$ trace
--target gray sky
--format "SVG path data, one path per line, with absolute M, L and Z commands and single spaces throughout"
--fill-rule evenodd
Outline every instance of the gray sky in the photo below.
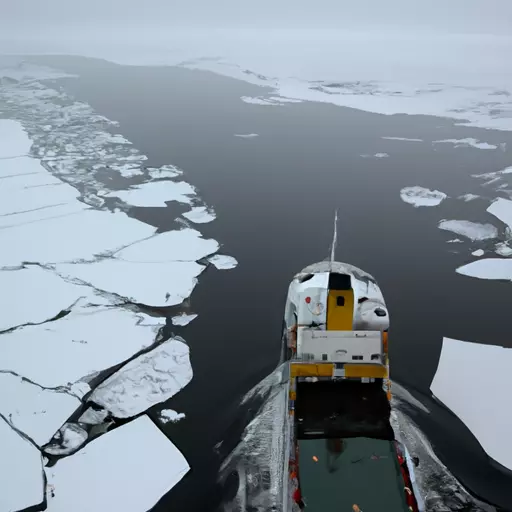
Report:
M 384 29 L 401 29 L 407 31 L 418 29 L 455 33 L 481 33 L 512 35 L 512 0 L 176 0 L 0 0 L 1 5 L 0 28 L 11 31 L 30 31 L 44 32 L 76 28 L 109 27 L 114 31 L 138 27 L 179 28 L 196 27 L 233 28 L 249 26 L 255 28 L 301 28 Z

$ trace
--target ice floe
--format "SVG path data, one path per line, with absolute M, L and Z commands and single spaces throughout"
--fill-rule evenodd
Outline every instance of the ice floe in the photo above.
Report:
M 430 387 L 433 394 L 463 422 L 476 437 L 488 455 L 507 468 L 512 469 L 512 445 L 509 441 L 510 433 L 512 429 L 512 409 L 502 405 L 510 402 L 510 387 L 508 383 L 509 370 L 512 364 L 512 349 L 498 346 L 444 338 L 438 367 Z M 486 379 L 474 379 L 475 367 L 482 375 L 486 375 Z
M 79 417 L 78 422 L 88 425 L 96 425 L 100 424 L 104 422 L 108 416 L 109 412 L 103 408 L 98 410 L 92 407 L 90 407 Z
M 113 510 L 121 510 L 125 512 L 139 512 L 151 509 L 164 494 L 177 484 L 190 469 L 187 461 L 171 441 L 167 439 L 147 416 L 142 416 L 99 437 L 88 444 L 74 455 L 58 461 L 56 465 L 45 470 L 48 479 L 47 512 L 91 512 L 109 512 Z
M 173 423 L 177 422 L 182 419 L 186 417 L 184 413 L 179 413 L 171 409 L 165 409 L 159 412 L 159 418 L 162 423 L 174 422 Z
M 386 153 L 376 153 L 372 155 L 366 154 L 359 155 L 362 157 L 365 158 L 388 158 L 390 154 Z
M 255 133 L 250 133 L 248 134 L 236 134 L 234 135 L 235 137 L 248 139 L 257 137 L 260 135 Z
M 0 509 L 4 512 L 16 512 L 42 503 L 44 498 L 44 486 L 42 460 L 39 450 L 28 441 L 19 435 L 4 419 L 0 417 L 0 450 L 3 462 L 0 466 Z
M 496 238 L 498 234 L 498 231 L 496 227 L 488 223 L 484 224 L 463 220 L 442 220 L 438 226 L 440 229 L 452 232 L 456 234 L 464 236 L 474 241 L 490 239 Z
M 499 198 L 493 202 L 487 209 L 488 212 L 493 215 L 507 225 L 509 230 L 512 230 L 512 201 L 503 198 Z
M 7 373 L 0 373 L 0 414 L 9 419 L 16 428 L 25 434 L 39 446 L 46 444 L 61 426 L 81 405 L 81 401 L 66 390 L 54 390 L 44 389 L 15 375 Z
M 238 261 L 234 257 L 225 255 L 216 254 L 210 257 L 208 261 L 212 264 L 218 269 L 223 270 L 227 270 L 235 268 L 238 264 Z
M 439 140 L 433 141 L 433 144 L 445 143 L 449 143 L 453 144 L 455 148 L 460 147 L 472 147 L 478 149 L 497 149 L 498 146 L 490 144 L 484 142 L 480 142 L 476 139 L 472 138 L 466 138 L 464 139 L 449 139 Z
M 199 224 L 212 222 L 217 217 L 214 211 L 205 207 L 194 207 L 188 212 L 183 213 L 183 217 L 184 217 L 193 222 Z
M 178 326 L 186 326 L 198 316 L 197 314 L 187 314 L 183 313 L 183 314 L 176 316 L 172 317 L 171 320 L 173 325 Z
M 79 449 L 86 441 L 88 437 L 87 431 L 79 425 L 74 423 L 65 423 L 59 430 L 50 444 L 44 447 L 44 453 L 51 455 L 68 455 Z
M 147 168 L 149 174 L 151 178 L 155 179 L 166 178 L 174 178 L 184 173 L 180 169 L 173 165 L 168 164 L 158 168 L 150 167 Z
M 419 186 L 403 187 L 400 192 L 400 196 L 403 201 L 416 207 L 424 206 L 429 207 L 439 205 L 443 200 L 447 198 L 446 194 L 437 190 L 432 190 Z
M 154 405 L 165 401 L 173 396 L 189 383 L 193 375 L 189 357 L 189 348 L 184 342 L 177 338 L 173 338 L 158 346 L 150 352 L 143 354 L 131 361 L 97 387 L 90 396 L 90 400 L 108 410 L 114 417 L 123 418 L 132 417 L 145 411 Z
M 469 194 L 466 194 L 458 197 L 461 199 L 465 201 L 466 202 L 468 202 L 479 198 L 480 196 L 473 194 L 467 193 Z
M 500 242 L 495 245 L 495 253 L 501 256 L 506 257 L 512 256 L 512 249 L 507 242 Z
M 189 184 L 182 181 L 178 182 L 168 181 L 156 181 L 134 186 L 126 190 L 116 191 L 110 192 L 106 197 L 117 197 L 129 205 L 140 207 L 153 207 L 166 206 L 167 202 L 175 201 L 186 204 L 191 204 L 192 200 L 192 196 L 196 194 L 195 189 Z
M 463 240 L 456 238 L 454 239 L 448 240 L 447 243 L 464 243 Z
M 483 279 L 498 280 L 507 280 L 512 281 L 512 259 L 490 258 L 486 258 L 484 259 L 478 260 L 457 268 L 456 272 L 462 275 Z
M 389 140 L 403 141 L 414 142 L 423 142 L 423 139 L 413 138 L 395 137 L 381 137 L 382 139 Z
M 485 251 L 481 249 L 477 249 L 479 250 L 476 250 L 471 253 L 473 256 L 480 257 L 484 255 L 485 253 Z

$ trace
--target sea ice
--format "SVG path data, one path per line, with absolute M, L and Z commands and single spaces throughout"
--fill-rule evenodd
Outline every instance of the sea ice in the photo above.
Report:
M 430 388 L 434 395 L 464 423 L 474 435 L 488 455 L 507 468 L 512 469 L 512 444 L 508 441 L 512 430 L 512 409 L 503 405 L 510 402 L 510 389 L 508 376 L 512 365 L 512 349 L 498 346 L 444 338 L 439 363 Z M 482 375 L 486 375 L 486 379 L 474 379 L 475 367 Z M 474 263 L 481 263 L 486 260 L 482 260 Z
M 152 167 L 148 168 L 149 176 L 154 179 L 167 178 L 173 178 L 183 174 L 183 171 L 173 165 L 169 164 L 156 168 Z
M 238 264 L 238 261 L 234 257 L 225 255 L 216 254 L 210 257 L 208 261 L 212 264 L 218 269 L 223 270 L 227 270 L 235 268 Z
M 186 326 L 198 316 L 197 314 L 187 314 L 183 313 L 183 314 L 177 316 L 173 316 L 171 320 L 173 325 L 180 326 Z
M 405 187 L 401 189 L 400 196 L 403 201 L 416 207 L 425 206 L 438 206 L 443 200 L 447 198 L 446 194 L 437 190 L 432 190 L 418 186 L 413 186 L 411 187 Z
M 483 279 L 498 280 L 508 280 L 512 281 L 512 259 L 490 258 L 486 258 L 484 259 L 478 260 L 457 268 L 456 272 L 462 275 Z
M 479 250 L 476 250 L 471 253 L 473 256 L 480 257 L 484 255 L 485 251 L 481 249 L 477 249 Z
M 466 194 L 459 197 L 459 199 L 461 199 L 467 202 L 471 201 L 480 197 L 480 196 L 473 194 Z
M 179 413 L 171 409 L 165 409 L 160 411 L 159 416 L 160 421 L 163 423 L 173 422 L 173 423 L 177 422 L 182 419 L 186 417 L 184 413 Z
M 1 143 L 0 148 L 0 159 L 8 159 L 28 155 L 32 145 L 31 141 L 20 123 L 14 120 L 8 119 L 0 119 L 0 139 Z
M 496 244 L 495 249 L 496 254 L 503 257 L 507 257 L 512 256 L 512 248 L 505 242 L 501 242 Z
M 45 469 L 48 480 L 47 505 L 47 512 L 109 512 L 120 509 L 124 512 L 139 512 L 150 510 L 158 501 L 165 494 L 180 481 L 190 468 L 185 458 L 170 440 L 166 438 L 147 416 L 142 416 L 129 423 L 112 430 L 92 441 L 72 456 L 59 460 L 55 466 Z
M 251 133 L 247 134 L 236 134 L 234 135 L 235 137 L 248 139 L 258 137 L 259 135 L 255 133 Z
M 88 437 L 87 431 L 75 423 L 65 423 L 59 430 L 51 443 L 44 448 L 44 453 L 51 455 L 68 455 L 76 451 L 84 444 Z
M 194 207 L 188 212 L 183 213 L 183 217 L 184 217 L 193 222 L 198 224 L 203 223 L 208 223 L 216 219 L 216 214 L 213 210 L 209 210 L 205 207 Z
M 438 226 L 440 229 L 452 232 L 456 234 L 464 236 L 474 241 L 477 241 L 495 238 L 498 236 L 498 231 L 496 227 L 490 224 L 484 224 L 463 220 L 442 220 Z
M 41 455 L 38 449 L 12 429 L 5 420 L 0 417 L 0 451 L 3 462 L 0 466 L 0 511 L 5 512 L 16 512 L 42 503 L 44 498 L 44 490 L 43 471 Z
M 484 142 L 480 142 L 476 139 L 472 138 L 467 138 L 463 139 L 451 139 L 439 140 L 433 141 L 433 144 L 444 143 L 453 143 L 455 148 L 464 146 L 468 147 L 472 147 L 478 149 L 497 149 L 498 146 L 489 144 Z
M 509 230 L 512 230 L 512 201 L 502 198 L 497 198 L 487 209 L 488 212 L 496 217 L 508 226 Z
M 91 395 L 90 400 L 108 410 L 114 417 L 123 418 L 132 417 L 145 411 L 154 405 L 165 401 L 173 396 L 189 383 L 193 375 L 189 357 L 189 347 L 177 338 L 172 338 L 147 353 L 141 355 L 128 363 L 97 387 Z
M 282 105 L 280 97 L 279 99 L 275 99 L 260 97 L 254 97 L 242 96 L 241 99 L 245 103 L 258 105 L 265 106 L 278 106 Z
M 90 407 L 79 417 L 78 422 L 88 425 L 98 425 L 104 422 L 109 414 L 106 410 L 103 409 L 97 410 Z
M 411 138 L 393 137 L 381 137 L 382 139 L 389 140 L 405 141 L 414 142 L 423 142 L 423 139 Z

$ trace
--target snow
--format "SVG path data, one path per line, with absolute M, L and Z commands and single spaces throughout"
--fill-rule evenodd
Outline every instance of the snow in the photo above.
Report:
M 464 236 L 474 241 L 496 238 L 498 234 L 497 228 L 490 224 L 484 224 L 463 220 L 443 220 L 438 224 L 439 229 L 450 231 L 456 234 Z
M 2 335 L 0 346 L 0 370 L 10 370 L 44 387 L 55 387 L 68 385 L 85 377 L 113 366 L 131 357 L 141 350 L 154 344 L 157 327 L 137 324 L 143 316 L 119 308 L 105 307 L 75 307 L 70 314 L 58 320 L 39 326 L 26 326 Z
M 381 137 L 382 139 L 389 140 L 405 141 L 412 142 L 423 142 L 423 139 L 412 138 L 394 137 Z
M 196 191 L 192 186 L 185 182 L 162 181 L 150 182 L 135 186 L 127 190 L 109 192 L 106 197 L 118 197 L 126 203 L 132 206 L 143 207 L 155 207 L 166 206 L 167 202 L 175 201 L 186 204 L 191 204 L 192 200 L 190 196 L 196 195 Z
M 171 409 L 165 409 L 159 412 L 159 419 L 164 423 L 172 422 L 175 423 L 184 418 L 185 418 L 185 414 L 183 413 L 179 413 Z
M 32 144 L 26 133 L 18 122 L 10 119 L 0 119 L 0 141 L 2 142 L 0 146 L 0 159 L 7 159 L 27 155 L 29 152 Z
M 234 257 L 225 255 L 216 254 L 210 257 L 208 261 L 212 264 L 218 269 L 223 270 L 227 270 L 235 268 L 238 264 L 238 261 Z
M 169 178 L 173 178 L 178 176 L 182 174 L 183 172 L 175 166 L 169 164 L 156 168 L 152 167 L 148 168 L 149 176 L 154 179 Z
M 54 317 L 60 312 L 69 308 L 79 297 L 88 295 L 89 291 L 79 286 L 66 282 L 54 273 L 37 266 L 30 266 L 17 270 L 8 270 L 0 271 L 0 322 L 0 332 L 26 323 L 41 323 Z M 41 297 L 45 297 L 50 289 L 52 300 L 41 300 Z
M 466 194 L 459 197 L 459 199 L 461 199 L 467 202 L 471 201 L 475 199 L 478 199 L 480 196 L 473 194 Z
M 499 346 L 475 343 L 447 338 L 444 339 L 438 367 L 430 387 L 433 394 L 463 422 L 478 440 L 488 455 L 507 468 L 512 469 L 512 444 L 508 441 L 512 430 L 512 409 L 503 405 L 509 403 L 510 395 L 510 388 L 508 376 L 512 361 L 512 349 Z M 475 369 L 486 378 L 475 380 Z
M 454 148 L 467 146 L 472 147 L 478 149 L 497 149 L 498 146 L 489 144 L 484 142 L 480 142 L 476 139 L 472 138 L 466 138 L 464 139 L 449 139 L 439 140 L 433 141 L 433 144 L 444 143 L 449 143 L 454 144 Z
M 199 224 L 204 223 L 208 223 L 216 219 L 216 215 L 213 210 L 209 210 L 205 207 L 194 207 L 188 212 L 183 213 L 184 217 L 193 222 Z
M 57 434 L 55 440 L 49 445 L 45 447 L 44 452 L 51 455 L 68 455 L 76 451 L 81 446 L 84 444 L 88 437 L 87 431 L 75 423 L 65 423 Z
M 127 364 L 97 387 L 91 395 L 90 400 L 108 410 L 114 417 L 123 418 L 129 418 L 141 413 L 158 403 L 164 402 L 176 394 L 191 381 L 193 374 L 190 362 L 188 346 L 177 338 L 171 338 L 147 353 L 139 356 Z
M 190 469 L 187 461 L 171 441 L 167 439 L 147 416 L 141 416 L 133 421 L 108 432 L 94 440 L 72 456 L 58 461 L 54 467 L 45 469 L 49 486 L 53 490 L 54 498 L 47 492 L 48 512 L 109 512 L 113 510 L 121 510 L 125 512 L 139 512 L 150 510 L 164 494 L 177 484 Z
M 259 135 L 255 133 L 251 133 L 247 134 L 236 134 L 234 135 L 235 137 L 248 139 L 258 137 Z
M 81 403 L 79 399 L 65 392 L 43 389 L 38 386 L 23 380 L 21 377 L 6 373 L 0 373 L 0 413 L 11 421 L 16 428 L 24 433 L 38 445 L 41 446 L 47 443 L 61 426 L 79 407 Z
M 512 281 L 512 259 L 488 258 L 478 260 L 458 268 L 457 268 L 456 272 L 463 275 L 483 279 L 508 280 Z
M 427 207 L 438 206 L 443 200 L 447 198 L 446 194 L 437 190 L 432 190 L 419 186 L 403 187 L 400 192 L 400 196 L 403 201 L 416 207 L 424 206 Z
M 5 512 L 15 512 L 42 503 L 44 498 L 44 486 L 42 462 L 40 452 L 32 445 L 12 429 L 4 419 L 0 418 L 0 451 L 3 462 L 0 466 L 0 511 Z
M 471 253 L 473 256 L 480 257 L 484 255 L 485 251 L 481 249 L 477 249 L 479 250 L 476 250 Z
M 488 212 L 496 217 L 508 226 L 508 228 L 512 230 L 512 201 L 503 198 L 499 198 L 493 202 L 487 209 Z
M 172 317 L 171 320 L 173 325 L 178 326 L 186 326 L 198 316 L 197 314 L 186 314 L 184 313 L 180 315 Z

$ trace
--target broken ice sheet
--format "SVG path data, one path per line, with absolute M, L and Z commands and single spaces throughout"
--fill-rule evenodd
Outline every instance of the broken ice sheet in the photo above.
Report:
M 159 416 L 160 421 L 163 423 L 173 422 L 174 423 L 179 421 L 180 420 L 185 418 L 185 414 L 183 413 L 179 413 L 174 410 L 170 409 L 165 409 L 160 411 Z
M 184 217 L 191 221 L 195 223 L 208 223 L 215 220 L 216 216 L 215 212 L 211 209 L 209 210 L 205 207 L 194 207 L 188 212 L 183 213 L 183 217 Z
M 438 226 L 440 229 L 452 232 L 456 234 L 464 236 L 474 241 L 496 238 L 498 235 L 498 231 L 496 227 L 488 223 L 484 224 L 463 220 L 442 220 Z
M 105 421 L 109 413 L 103 409 L 97 410 L 90 406 L 79 418 L 77 422 L 82 423 L 89 425 L 99 425 Z
M 147 416 L 142 416 L 130 422 L 106 433 L 91 442 L 74 455 L 58 461 L 56 465 L 45 470 L 48 479 L 47 512 L 110 512 L 114 510 L 125 512 L 141 512 L 149 510 L 157 503 L 159 499 L 177 484 L 190 469 L 185 458 L 171 441 L 167 439 Z
M 419 186 L 403 187 L 400 192 L 400 196 L 403 201 L 414 206 L 414 207 L 427 206 L 426 207 L 439 205 L 447 196 L 446 194 L 437 190 L 432 190 Z
M 223 270 L 227 270 L 235 268 L 238 264 L 238 261 L 234 257 L 225 255 L 215 254 L 207 260 L 212 264 L 218 269 Z
M 0 352 L 0 370 L 10 370 L 45 387 L 56 387 L 66 385 L 125 361 L 141 350 L 154 344 L 158 326 L 139 324 L 145 315 L 118 308 L 104 307 L 86 307 L 77 305 L 68 315 L 58 320 L 38 326 L 27 326 L 1 335 Z
M 129 418 L 141 413 L 158 403 L 164 402 L 176 394 L 191 381 L 193 374 L 189 356 L 189 348 L 184 342 L 177 338 L 171 338 L 147 353 L 141 355 L 128 363 L 98 386 L 91 395 L 89 400 L 105 408 L 116 418 Z
M 87 431 L 85 429 L 74 423 L 65 423 L 59 430 L 51 443 L 44 448 L 44 453 L 51 455 L 68 455 L 74 452 L 84 444 L 88 437 Z
M 198 316 L 197 314 L 187 314 L 183 313 L 183 314 L 176 316 L 172 317 L 171 320 L 173 325 L 178 326 L 186 326 Z
M 44 490 L 43 471 L 41 455 L 38 449 L 12 429 L 5 420 L 0 417 L 0 451 L 3 462 L 0 466 L 0 511 L 5 512 L 16 512 L 42 503 L 44 498 Z
M 487 209 L 487 211 L 506 224 L 510 231 L 512 229 L 512 201 L 502 198 L 497 198 Z
M 157 168 L 151 167 L 147 168 L 148 171 L 151 178 L 155 179 L 164 178 L 174 178 L 184 173 L 174 165 L 168 164 Z
M 454 148 L 461 147 L 472 147 L 478 149 L 497 149 L 498 146 L 490 144 L 484 142 L 480 142 L 476 139 L 472 138 L 466 138 L 464 139 L 449 139 L 439 140 L 433 141 L 433 144 L 445 143 L 449 143 L 454 144 Z
M 512 256 L 512 249 L 508 244 L 507 242 L 501 242 L 496 244 L 495 249 L 496 254 L 500 255 L 498 256 L 508 257 Z
M 11 421 L 16 428 L 24 433 L 39 446 L 46 444 L 60 427 L 81 405 L 81 400 L 63 391 L 48 390 L 26 381 L 18 376 L 7 373 L 0 373 L 0 413 Z M 4 341 L 0 337 L 0 342 Z
M 192 200 L 191 196 L 196 194 L 195 189 L 187 183 L 182 181 L 178 182 L 170 181 L 157 181 L 146 183 L 129 188 L 131 189 L 110 192 L 106 197 L 118 197 L 128 205 L 140 207 L 155 207 L 166 206 L 166 202 L 175 201 L 186 204 L 191 204 Z

